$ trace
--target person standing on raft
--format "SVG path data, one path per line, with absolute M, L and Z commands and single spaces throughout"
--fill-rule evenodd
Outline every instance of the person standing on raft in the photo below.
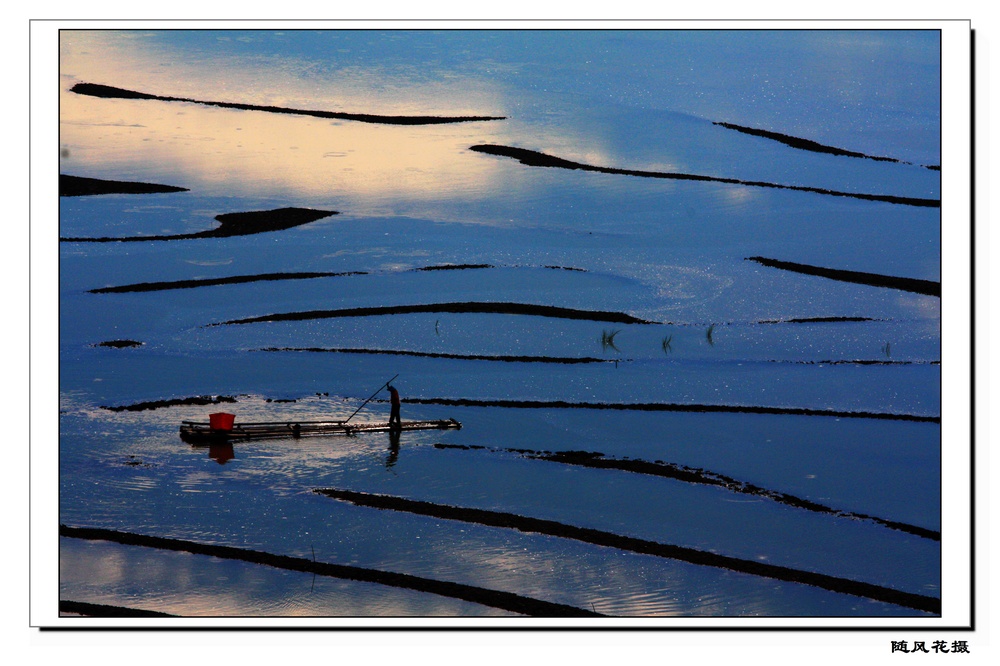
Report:
M 390 383 L 387 388 L 390 394 L 391 411 L 390 412 L 389 424 L 390 428 L 401 429 L 400 406 L 400 400 L 398 392 Z

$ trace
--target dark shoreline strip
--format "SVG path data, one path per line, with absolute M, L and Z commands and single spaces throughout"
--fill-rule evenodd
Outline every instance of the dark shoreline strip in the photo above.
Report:
M 335 211 L 328 211 L 291 207 L 281 209 L 218 214 L 215 219 L 221 223 L 218 228 L 188 234 L 140 236 L 132 237 L 61 237 L 59 241 L 68 242 L 131 242 L 162 241 L 228 237 L 249 235 L 266 232 L 283 230 L 306 224 L 330 216 L 340 214 Z
M 747 127 L 725 122 L 713 122 L 713 124 L 743 133 L 776 141 L 794 148 L 820 153 L 881 161 L 904 164 L 912 164 L 895 158 L 868 155 L 860 152 L 850 151 L 817 143 L 811 140 L 791 136 L 765 130 Z
M 59 600 L 59 609 L 60 613 L 73 613 L 91 617 L 139 618 L 170 617 L 179 617 L 179 616 L 162 612 L 124 607 L 67 600 Z
M 513 158 L 528 166 L 551 167 L 639 177 L 712 182 L 808 192 L 873 201 L 915 206 L 940 208 L 940 200 L 934 199 L 842 192 L 815 187 L 784 185 L 759 181 L 746 181 L 737 179 L 689 174 L 622 169 L 589 165 L 552 156 L 536 151 L 500 145 L 482 144 L 471 146 L 470 150 L 492 155 Z
M 188 98 L 155 95 L 123 89 L 105 85 L 88 83 L 79 83 L 71 87 L 71 91 L 79 94 L 109 99 L 133 99 L 191 103 L 240 110 L 261 111 L 273 113 L 308 116 L 329 119 L 349 120 L 377 124 L 406 125 L 425 125 L 481 121 L 502 120 L 506 117 L 482 116 L 400 116 L 294 109 L 274 106 L 197 100 Z
M 822 277 L 834 280 L 871 286 L 890 288 L 920 294 L 941 297 L 941 283 L 927 280 L 889 276 L 871 273 L 827 268 L 767 258 L 758 256 L 744 259 L 767 266 L 804 274 Z
M 519 303 L 489 302 L 454 302 L 448 303 L 369 307 L 350 308 L 333 310 L 319 310 L 273 314 L 215 323 L 207 326 L 242 324 L 281 321 L 296 321 L 327 318 L 376 316 L 402 314 L 425 313 L 467 313 L 529 315 L 569 319 L 598 321 L 629 324 L 651 324 L 656 322 L 647 321 L 622 313 L 582 310 L 552 306 Z
M 59 179 L 59 195 L 68 197 L 113 194 L 137 194 L 170 193 L 189 191 L 188 188 L 148 183 L 109 180 L 60 174 Z
M 149 536 L 97 528 L 76 528 L 60 525 L 59 536 L 84 539 L 110 541 L 122 544 L 169 550 L 243 561 L 283 569 L 414 590 L 467 601 L 526 615 L 545 617 L 601 617 L 598 613 L 565 605 L 530 598 L 515 594 L 444 581 L 439 581 L 411 575 L 345 565 L 341 565 L 247 549 L 205 544 L 184 540 Z
M 574 526 L 549 520 L 533 518 L 510 513 L 437 504 L 394 496 L 380 495 L 324 487 L 313 492 L 360 506 L 391 510 L 546 535 L 575 540 L 601 546 L 682 561 L 698 565 L 709 566 L 772 579 L 804 584 L 840 593 L 862 597 L 936 614 L 942 612 L 940 599 L 842 578 L 722 555 L 690 548 L 619 535 L 599 530 Z
M 679 481 L 720 487 L 732 492 L 761 497 L 789 506 L 836 517 L 871 521 L 888 528 L 940 542 L 941 536 L 939 531 L 859 513 L 834 509 L 825 505 L 778 491 L 770 490 L 718 473 L 677 464 L 658 461 L 652 462 L 644 460 L 609 458 L 598 452 L 576 451 L 551 452 L 509 448 L 486 450 L 514 453 L 526 458 L 598 469 L 609 469 L 673 479 Z M 459 445 L 435 444 L 434 449 L 476 449 L 483 448 Z
M 528 356 L 466 355 L 447 353 L 421 352 L 402 350 L 388 350 L 357 348 L 303 348 L 287 347 L 283 348 L 271 347 L 257 350 L 267 352 L 300 352 L 390 355 L 461 360 L 475 360 L 509 362 L 573 364 L 596 363 L 611 363 L 616 361 L 591 357 L 558 357 Z
M 274 281 L 308 279 L 327 277 L 337 277 L 367 274 L 363 272 L 301 272 L 291 273 L 284 272 L 214 278 L 194 279 L 171 281 L 150 282 L 91 289 L 89 293 L 99 294 L 104 293 L 144 292 L 195 288 L 209 286 L 249 283 L 261 281 Z
M 236 399 L 230 396 L 196 396 L 194 397 L 142 402 L 128 405 L 118 406 L 103 406 L 100 408 L 117 412 L 126 411 L 142 411 L 168 407 L 187 405 L 206 405 L 226 403 L 237 403 Z
M 772 324 L 795 323 L 823 323 L 846 322 L 864 322 L 877 321 L 871 317 L 849 316 L 831 316 L 829 317 L 796 318 L 781 320 L 764 320 L 756 322 L 758 324 Z
M 426 398 L 407 398 L 402 401 L 407 403 L 467 407 L 490 407 L 544 409 L 581 409 L 666 412 L 723 413 L 745 413 L 778 415 L 824 416 L 842 418 L 863 418 L 883 420 L 895 420 L 936 423 L 940 423 L 940 416 L 927 416 L 904 414 L 869 412 L 856 412 L 846 411 L 755 406 L 661 403 L 593 403 L 558 401 L 477 400 L 471 399 Z

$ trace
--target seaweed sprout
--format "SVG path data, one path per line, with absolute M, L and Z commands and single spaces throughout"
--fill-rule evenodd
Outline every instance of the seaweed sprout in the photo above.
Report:
M 663 338 L 661 345 L 664 353 L 668 353 L 672 352 L 672 344 L 671 346 L 672 338 L 672 334 Z
M 887 342 L 883 345 L 882 350 L 883 354 L 887 357 L 891 357 L 891 346 L 889 342 Z
M 709 344 L 714 346 L 713 332 L 716 325 L 714 323 L 709 326 L 706 332 L 706 338 Z
M 606 351 L 610 348 L 617 352 L 619 351 L 615 344 L 614 339 L 621 330 L 615 330 L 610 332 L 605 329 L 602 333 L 601 340 L 602 350 Z

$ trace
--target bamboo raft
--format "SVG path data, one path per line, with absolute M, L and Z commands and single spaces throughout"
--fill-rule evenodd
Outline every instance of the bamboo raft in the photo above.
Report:
M 462 424 L 454 419 L 444 420 L 404 421 L 394 427 L 387 422 L 349 423 L 342 421 L 253 422 L 243 423 L 234 423 L 231 429 L 213 429 L 208 422 L 182 421 L 180 428 L 180 439 L 193 444 L 212 444 L 245 440 L 330 435 L 353 435 L 358 433 L 371 432 L 407 431 L 437 429 L 460 429 Z

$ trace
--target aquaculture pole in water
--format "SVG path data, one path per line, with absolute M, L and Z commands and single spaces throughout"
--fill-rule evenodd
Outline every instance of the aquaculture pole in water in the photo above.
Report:
M 354 416 L 369 402 L 382 390 L 392 382 L 395 378 L 399 376 L 398 373 L 389 380 L 379 387 L 379 389 L 372 394 L 368 399 L 363 402 L 361 406 L 342 423 L 347 423 Z

